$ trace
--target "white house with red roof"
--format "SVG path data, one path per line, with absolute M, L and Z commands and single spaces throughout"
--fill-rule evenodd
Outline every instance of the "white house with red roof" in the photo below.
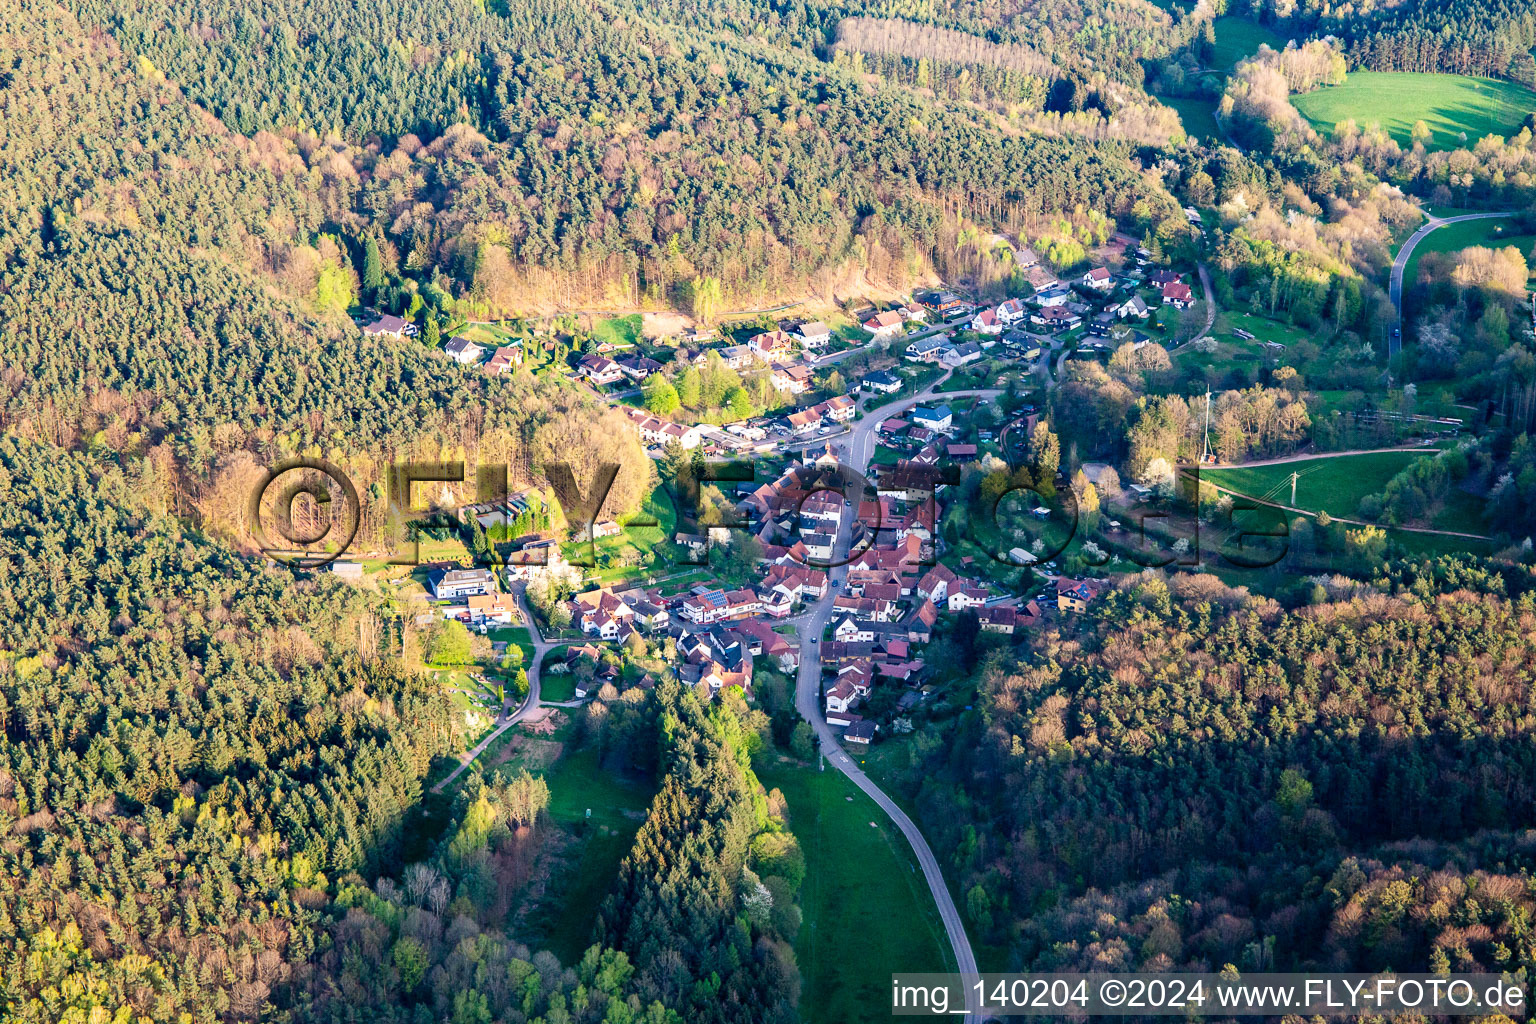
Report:
M 1163 303 L 1172 305 L 1176 308 L 1183 308 L 1189 305 L 1193 300 L 1193 295 L 1191 286 L 1181 281 L 1174 281 L 1164 285 L 1162 291 Z
M 1001 334 L 1004 325 L 999 319 L 995 309 L 988 308 L 982 310 L 975 315 L 970 322 L 970 329 L 986 335 Z
M 1086 287 L 1101 291 L 1108 291 L 1113 286 L 1113 276 L 1107 268 L 1099 267 L 1090 270 L 1082 276 L 1082 284 Z
M 862 328 L 874 335 L 875 339 L 889 338 L 900 332 L 906 322 L 899 311 L 885 311 L 876 314 L 862 323 Z

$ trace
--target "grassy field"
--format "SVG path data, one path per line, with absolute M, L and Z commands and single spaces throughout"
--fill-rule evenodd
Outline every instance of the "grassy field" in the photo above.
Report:
M 1292 102 L 1316 130 L 1328 135 L 1336 124 L 1351 118 L 1362 127 L 1379 123 L 1402 147 L 1410 146 L 1412 126 L 1421 118 L 1431 131 L 1430 149 L 1450 149 L 1468 145 L 1489 134 L 1508 136 L 1517 132 L 1525 116 L 1536 108 L 1536 93 L 1516 83 L 1477 77 L 1424 73 L 1355 71 L 1340 86 L 1326 87 L 1295 96 Z M 1460 134 L 1466 133 L 1467 143 L 1461 142 Z
M 498 325 L 480 324 L 468 324 L 454 331 L 452 336 L 465 338 L 487 348 L 495 348 L 516 342 L 519 336 Z
M 598 321 L 593 328 L 593 336 L 600 342 L 606 342 L 622 347 L 628 347 L 638 344 L 642 336 L 642 316 L 637 313 Z
M 1388 481 L 1410 463 L 1426 456 L 1421 452 L 1388 452 L 1382 453 L 1299 460 L 1295 462 L 1247 468 L 1240 467 L 1202 470 L 1202 479 L 1244 494 L 1290 505 L 1290 477 L 1293 472 L 1299 473 L 1295 506 L 1310 511 L 1327 511 L 1331 516 L 1356 517 L 1360 500 L 1370 494 L 1379 493 Z
M 1498 249 L 1513 245 L 1520 250 L 1530 264 L 1533 250 L 1536 246 L 1536 235 L 1514 235 L 1511 221 L 1488 219 L 1455 223 L 1437 229 L 1421 239 L 1409 259 L 1404 272 L 1405 291 L 1411 287 L 1417 279 L 1419 262 L 1425 253 L 1452 253 L 1475 245 Z
M 800 896 L 804 922 L 795 947 L 804 982 L 799 1008 L 810 1024 L 843 1024 L 888 1020 L 889 979 L 892 971 L 951 971 L 955 969 L 939 916 L 906 839 L 889 819 L 841 773 L 775 760 L 754 769 L 765 788 L 779 788 L 788 803 L 791 829 L 804 851 L 808 873 Z
M 595 562 L 587 571 L 586 576 L 589 581 L 605 585 L 613 584 L 647 575 L 654 571 L 643 564 L 645 558 L 655 549 L 669 550 L 671 539 L 677 530 L 677 512 L 671 496 L 664 485 L 660 485 L 647 496 L 640 513 L 633 518 L 640 521 L 656 521 L 657 526 L 627 526 L 618 534 L 593 540 L 590 544 L 584 540 L 568 542 L 561 546 L 564 557 L 576 564 Z M 664 566 L 659 571 L 665 572 L 670 567 Z
M 1215 115 L 1218 104 L 1216 100 L 1200 97 L 1173 97 L 1159 97 L 1159 101 L 1177 112 L 1187 135 L 1204 140 L 1220 140 L 1221 131 Z
M 556 647 L 546 653 L 540 675 L 540 698 L 545 701 L 566 701 L 574 699 L 574 691 L 576 679 L 572 672 L 550 672 L 551 667 L 563 663 L 567 651 L 566 647 Z
M 1239 61 L 1257 52 L 1261 44 L 1267 44 L 1276 49 L 1282 48 L 1285 44 L 1285 39 L 1272 30 L 1249 19 L 1233 16 L 1215 18 L 1213 28 L 1215 41 L 1209 63 L 1212 68 L 1229 71 Z
M 529 914 L 530 947 L 551 949 L 565 964 L 577 961 L 590 942 L 598 908 L 612 887 L 620 863 L 629 850 L 656 790 L 650 781 L 630 779 L 601 767 L 594 747 L 571 750 L 567 745 L 558 760 L 543 773 L 550 790 L 549 816 L 570 834 L 571 841 L 539 907 Z M 569 734 L 569 724 L 556 734 L 557 740 Z

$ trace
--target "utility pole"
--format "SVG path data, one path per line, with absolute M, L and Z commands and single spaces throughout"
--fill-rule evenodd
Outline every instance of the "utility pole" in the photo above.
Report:
M 1209 432 L 1210 426 L 1211 404 L 1211 392 L 1209 387 L 1205 396 L 1206 400 L 1205 419 L 1203 449 L 1200 463 L 1205 464 L 1210 461 Z
M 1290 503 L 1292 507 L 1296 507 L 1296 494 L 1299 472 L 1294 471 L 1291 475 L 1291 499 Z

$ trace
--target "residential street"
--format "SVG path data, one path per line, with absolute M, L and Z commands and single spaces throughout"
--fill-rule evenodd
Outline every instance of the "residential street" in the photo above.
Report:
M 832 727 L 825 721 L 820 694 L 821 669 L 820 638 L 832 613 L 833 598 L 846 579 L 847 565 L 835 565 L 829 572 L 829 592 L 808 611 L 804 628 L 800 630 L 801 660 L 796 692 L 796 709 L 811 724 L 827 762 L 844 774 L 892 819 L 910 843 L 940 913 L 959 972 L 968 977 L 978 974 L 976 961 L 962 919 L 931 848 L 914 822 L 859 766 L 842 748 Z M 899 410 L 923 400 L 947 401 L 958 397 L 994 397 L 1002 393 L 995 388 L 942 393 L 934 390 L 948 378 L 948 373 L 920 393 L 876 407 L 857 421 L 845 446 L 845 463 L 863 474 L 872 458 L 879 424 Z M 852 515 L 844 517 L 834 550 L 834 563 L 847 557 L 851 541 Z M 979 1020 L 981 1007 L 968 990 L 967 1012 Z
M 525 585 L 518 585 L 515 590 L 518 608 L 533 641 L 527 668 L 529 691 L 525 699 L 517 708 L 509 710 L 505 705 L 494 729 L 472 748 L 460 755 L 460 766 L 432 788 L 432 793 L 440 793 L 468 769 L 471 764 L 507 730 L 527 716 L 529 712 L 540 706 L 540 671 L 545 653 L 557 645 L 548 643 L 544 640 L 526 603 Z

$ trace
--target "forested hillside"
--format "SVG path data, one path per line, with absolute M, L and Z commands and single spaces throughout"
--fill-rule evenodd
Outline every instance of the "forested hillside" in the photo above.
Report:
M 876 281 L 902 285 L 952 251 L 959 214 L 1007 220 L 1083 208 L 1120 212 L 1161 190 L 1132 170 L 1126 147 L 1030 137 L 898 89 L 874 89 L 800 49 L 774 48 L 688 24 L 656 24 L 638 12 L 603 12 L 557 0 L 483 9 L 467 1 L 435 6 L 278 4 L 256 19 L 241 2 L 195 7 L 147 0 L 138 6 L 75 4 L 83 23 L 111 32 L 145 75 L 163 74 L 232 126 L 284 134 L 292 144 L 270 140 L 317 185 L 325 218 L 359 241 L 368 232 L 386 241 L 386 269 L 463 292 L 490 308 L 512 310 L 554 301 L 686 301 L 694 278 L 713 277 L 733 296 L 773 295 L 853 266 Z M 460 103 L 444 114 L 441 83 L 467 79 Z
M 416 344 L 362 339 L 350 324 L 314 310 L 309 301 L 329 280 L 353 290 L 336 245 L 315 235 L 326 219 L 318 178 L 274 140 L 246 141 L 184 101 L 173 87 L 118 55 L 111 39 L 84 37 L 72 19 L 47 3 L 22 0 L 19 20 L 0 28 L 0 113 L 7 127 L 0 154 L 0 424 L 61 445 L 94 440 L 114 453 L 140 453 L 164 441 L 184 445 L 196 474 L 219 452 L 258 446 L 292 450 L 311 443 L 339 453 L 383 452 L 418 442 L 458 441 L 465 422 L 520 430 L 531 425 L 552 396 L 521 402 L 518 388 L 489 388 L 483 374 L 468 372 Z
M 141 503 L 131 479 L 36 443 L 0 440 L 0 615 L 8 626 L 0 658 L 0 940 L 7 962 L 0 989 L 8 1020 L 86 1019 L 94 1006 L 135 1021 L 194 1019 L 349 1020 L 362 999 L 377 1020 L 484 1019 L 612 1020 L 611 1000 L 649 1021 L 791 1021 L 799 978 L 791 949 L 794 890 L 756 836 L 785 831 L 746 764 L 754 736 L 728 705 L 709 707 L 671 683 L 647 700 L 664 783 L 596 937 L 609 940 L 568 973 L 547 954 L 533 956 L 507 933 L 509 906 L 492 896 L 548 801 L 547 787 L 526 774 L 469 788 L 432 861 L 405 867 L 401 830 L 430 762 L 456 742 L 447 698 L 424 678 L 399 671 L 397 626 L 363 592 L 325 576 L 301 584 L 288 572 L 253 564 L 162 517 L 127 511 Z
M 35 443 L 0 440 L 0 557 L 0 615 L 7 627 L 0 658 L 0 865 L 7 1019 L 56 1020 L 94 1006 L 131 1006 L 140 1019 L 252 1014 L 274 988 L 306 978 L 306 963 L 325 942 L 330 880 L 390 863 L 428 763 L 452 742 L 448 700 L 425 682 L 391 668 L 389 630 L 359 593 L 333 582 L 303 583 L 184 532 L 171 520 L 134 512 L 139 497 L 120 474 Z
M 1319 583 L 1316 604 L 1293 612 L 1205 577 L 1131 580 L 1087 626 L 1044 629 L 1019 660 L 1003 655 L 980 676 L 979 707 L 940 748 L 915 756 L 906 778 L 937 849 L 947 849 L 979 935 L 1006 947 L 1013 967 L 1078 969 L 1189 964 L 1367 969 L 1387 963 L 1400 970 L 1424 970 L 1449 960 L 1462 969 L 1536 967 L 1536 944 L 1523 922 L 1534 905 L 1522 872 L 1536 864 L 1527 831 L 1536 821 L 1536 722 L 1531 715 L 1536 616 L 1529 578 L 1447 563 L 1393 571 L 1374 589 L 1342 581 Z

